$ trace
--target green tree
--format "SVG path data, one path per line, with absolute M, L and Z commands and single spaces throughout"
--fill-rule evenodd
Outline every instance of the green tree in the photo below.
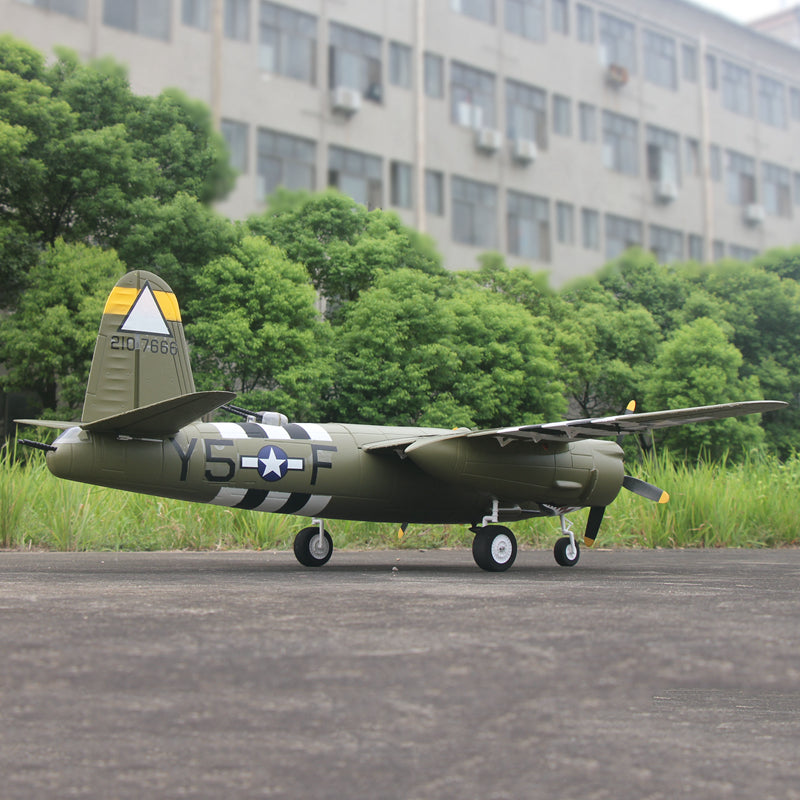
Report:
M 209 110 L 171 89 L 154 98 L 133 95 L 123 68 L 106 58 L 83 66 L 74 54 L 61 49 L 55 62 L 48 66 L 39 52 L 5 34 L 0 37 L 0 148 L 12 155 L 0 170 L 0 225 L 17 224 L 41 243 L 52 244 L 60 237 L 68 241 L 90 241 L 107 246 L 117 246 L 132 227 L 131 207 L 138 199 L 152 197 L 164 203 L 184 191 L 205 203 L 222 196 L 232 184 L 233 177 L 221 137 L 213 131 Z
M 192 347 L 192 358 L 198 388 L 226 389 L 250 395 L 253 401 L 294 416 L 307 413 L 316 405 L 316 398 L 325 391 L 328 371 L 323 365 L 326 349 L 326 327 L 320 320 L 315 307 L 315 293 L 302 266 L 291 261 L 281 250 L 258 237 L 245 237 L 230 253 L 209 263 L 195 276 L 199 295 L 190 302 L 188 310 L 195 321 L 185 327 Z
M 552 351 L 544 342 L 537 323 L 525 309 L 506 302 L 492 294 L 451 277 L 441 278 L 410 270 L 399 270 L 381 275 L 373 286 L 347 307 L 335 339 L 335 386 L 329 407 L 331 415 L 344 420 L 403 425 L 485 426 L 550 419 L 563 412 L 564 404 Z
M 248 221 L 249 228 L 285 250 L 289 257 L 305 266 L 315 288 L 328 302 L 329 316 L 334 316 L 342 304 L 356 299 L 362 291 L 372 285 L 380 272 L 402 268 L 413 268 L 429 274 L 443 274 L 443 268 L 431 240 L 406 227 L 394 213 L 378 209 L 369 211 L 348 197 L 332 189 L 319 194 L 279 194 L 274 208 L 261 215 L 251 217 Z
M 3 381 L 5 388 L 14 390 L 31 389 L 39 393 L 45 408 L 51 413 L 75 416 L 82 405 L 92 356 L 105 300 L 116 281 L 126 270 L 114 251 L 106 251 L 78 243 L 68 244 L 58 239 L 55 244 L 46 248 L 31 271 L 29 286 L 22 294 L 16 311 L 0 323 L 0 362 L 5 362 L 8 372 Z
M 727 338 L 724 332 L 713 320 L 701 318 L 681 327 L 662 345 L 657 363 L 645 386 L 643 411 L 667 408 L 682 408 L 710 404 L 763 398 L 757 379 L 753 376 L 743 378 L 740 371 L 744 362 L 741 353 Z M 763 432 L 755 416 L 671 428 L 657 434 L 659 440 L 671 449 L 694 458 L 702 456 L 718 458 L 729 452 L 736 456 L 763 443 Z

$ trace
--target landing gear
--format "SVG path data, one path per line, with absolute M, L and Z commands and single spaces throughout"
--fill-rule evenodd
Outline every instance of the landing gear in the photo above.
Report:
M 566 517 L 564 513 L 560 513 L 561 531 L 566 535 L 558 539 L 554 547 L 554 556 L 557 563 L 561 566 L 570 567 L 577 564 L 580 556 L 580 548 L 574 536 L 572 529 L 572 524 Z
M 569 567 L 577 564 L 580 556 L 580 549 L 578 543 L 566 536 L 557 540 L 554 549 L 554 554 L 556 562 L 561 566 Z
M 514 534 L 506 527 L 498 525 L 487 525 L 474 529 L 475 535 L 472 548 L 474 560 L 479 567 L 487 571 L 498 572 L 507 570 L 514 562 L 517 552 L 517 543 Z
M 314 520 L 315 525 L 301 530 L 296 536 L 294 542 L 294 553 L 300 564 L 309 567 L 320 567 L 327 563 L 333 553 L 333 545 L 331 535 L 324 529 L 322 520 Z

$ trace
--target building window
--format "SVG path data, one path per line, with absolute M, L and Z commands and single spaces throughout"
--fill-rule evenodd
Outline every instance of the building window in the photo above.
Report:
M 700 159 L 700 145 L 697 139 L 687 137 L 685 140 L 685 171 L 687 175 L 698 177 L 701 173 L 702 167 Z
M 547 98 L 544 90 L 514 81 L 506 80 L 506 97 L 507 135 L 510 140 L 524 139 L 536 142 L 538 148 L 544 150 L 547 146 Z
M 680 182 L 679 146 L 680 140 L 677 134 L 667 130 L 648 125 L 646 129 L 647 167 L 649 180 L 657 182 L 668 181 L 673 182 L 677 186 Z
M 478 129 L 495 127 L 495 75 L 452 61 L 450 82 L 451 102 L 451 120 L 458 125 Z
M 605 254 L 607 259 L 615 259 L 630 247 L 642 246 L 642 226 L 640 221 L 609 214 L 605 215 L 605 232 L 606 250 Z
M 621 173 L 634 176 L 639 174 L 638 163 L 638 126 L 636 120 L 608 111 L 604 110 L 602 119 L 603 129 L 603 162 L 606 167 Z
M 789 91 L 790 99 L 790 112 L 791 116 L 794 121 L 800 121 L 800 89 L 792 87 Z
M 425 170 L 425 205 L 427 213 L 439 216 L 443 216 L 445 212 L 444 199 L 444 176 L 442 172 L 431 170 Z
M 683 260 L 684 256 L 683 247 L 683 235 L 681 231 L 671 229 L 655 225 L 650 225 L 649 230 L 650 250 L 656 257 L 660 264 L 668 264 Z
M 709 147 L 709 166 L 711 179 L 716 182 L 722 181 L 722 161 L 721 150 L 719 146 L 712 143 Z
M 391 42 L 389 53 L 389 78 L 391 84 L 403 88 L 410 89 L 412 86 L 412 48 L 407 45 L 396 42 Z
M 246 173 L 248 165 L 248 124 L 226 119 L 221 120 L 221 132 L 226 142 L 229 153 L 231 166 L 240 173 Z
M 550 261 L 550 219 L 549 202 L 545 198 L 509 191 L 507 195 L 507 223 L 508 251 L 514 255 L 546 262 Z
M 505 0 L 505 27 L 507 31 L 535 41 L 544 41 L 546 37 L 544 0 Z
M 716 56 L 707 53 L 705 57 L 706 79 L 707 88 L 713 91 L 717 90 L 718 86 L 717 61 Z
M 698 52 L 696 47 L 687 43 L 683 43 L 681 48 L 682 58 L 682 76 L 684 81 L 695 83 L 698 78 Z
M 758 79 L 758 107 L 759 119 L 765 123 L 780 128 L 785 128 L 787 123 L 785 89 L 783 83 L 759 74 Z
M 249 41 L 250 37 L 250 0 L 225 0 L 224 11 L 224 33 L 226 37 L 237 40 L 244 41 Z
M 590 104 L 581 102 L 579 105 L 579 118 L 580 138 L 582 142 L 590 143 L 597 141 L 597 118 L 596 107 Z
M 593 43 L 595 39 L 594 22 L 594 10 L 590 7 L 579 3 L 576 7 L 577 18 L 576 23 L 578 40 L 585 43 Z
M 671 89 L 677 89 L 677 61 L 675 40 L 671 38 L 649 30 L 644 30 L 644 70 L 646 80 L 663 87 Z
M 316 186 L 316 144 L 310 140 L 265 129 L 259 129 L 257 135 L 257 199 L 262 200 L 274 193 L 279 186 L 292 190 L 314 190 Z
M 38 8 L 56 13 L 60 13 L 78 19 L 86 20 L 86 0 L 18 0 L 18 2 Z
M 494 0 L 451 0 L 451 7 L 454 11 L 490 24 L 494 24 L 495 18 L 495 5 Z
M 763 161 L 762 166 L 762 189 L 763 201 L 766 212 L 770 215 L 787 218 L 792 218 L 791 197 L 791 174 L 790 169 Z
M 702 236 L 695 234 L 689 234 L 688 239 L 688 251 L 689 259 L 699 263 L 703 263 L 705 257 L 704 254 L 704 240 Z
M 433 98 L 440 99 L 444 97 L 444 62 L 441 56 L 426 52 L 424 55 L 424 78 L 425 92 L 426 96 Z
M 726 251 L 725 244 L 722 240 L 714 240 L 712 244 L 712 258 L 714 262 L 720 261 L 724 259 Z
M 591 209 L 584 208 L 581 210 L 582 228 L 582 244 L 585 249 L 600 251 L 600 217 L 598 211 Z
M 568 0 L 552 0 L 552 5 L 551 9 L 552 15 L 552 28 L 555 32 L 566 35 L 569 35 L 569 13 Z
M 208 31 L 210 28 L 210 6 L 211 0 L 182 0 L 182 23 L 188 26 L 197 28 Z
M 557 236 L 559 243 L 569 245 L 574 244 L 574 206 L 569 203 L 559 201 L 556 205 L 557 225 Z
M 170 37 L 171 19 L 171 2 L 164 2 L 156 4 L 142 0 L 104 0 L 103 13 L 103 23 L 109 26 L 121 29 L 144 36 L 168 41 Z
M 731 244 L 729 249 L 731 258 L 741 261 L 748 262 L 757 257 L 758 251 L 754 249 L 739 245 Z
M 330 69 L 329 82 L 330 88 L 346 87 L 358 90 L 366 100 L 378 103 L 382 102 L 383 96 L 382 77 L 381 38 L 362 31 L 336 23 L 330 23 L 329 59 Z
M 315 86 L 316 80 L 317 24 L 315 17 L 271 2 L 261 1 L 260 8 L 259 50 L 259 66 L 263 70 L 299 80 Z
M 410 164 L 396 161 L 390 161 L 390 201 L 392 206 L 409 209 L 413 204 L 412 179 L 412 168 Z
M 455 176 L 451 176 L 452 215 L 452 234 L 455 242 L 489 249 L 496 249 L 498 240 L 497 229 L 497 188 L 492 185 Z
M 554 133 L 564 136 L 571 136 L 571 101 L 566 97 L 559 95 L 553 95 L 553 127 Z
M 722 65 L 722 97 L 723 107 L 732 112 L 746 116 L 752 116 L 751 87 L 751 72 L 747 69 L 723 60 Z
M 328 184 L 370 209 L 382 207 L 383 203 L 382 168 L 382 158 L 337 146 L 331 145 L 329 149 Z
M 632 76 L 636 71 L 636 53 L 635 28 L 632 24 L 606 13 L 599 13 L 599 31 L 601 63 L 605 65 L 617 65 L 625 68 Z
M 729 150 L 726 153 L 727 159 L 725 179 L 726 183 L 726 193 L 729 202 L 734 205 L 744 206 L 756 202 L 756 173 L 755 161 L 752 157 Z

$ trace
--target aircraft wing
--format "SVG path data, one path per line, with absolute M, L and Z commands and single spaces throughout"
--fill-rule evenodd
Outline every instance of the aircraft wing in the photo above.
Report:
M 633 433 L 700 422 L 710 421 L 748 414 L 778 410 L 789 404 L 781 401 L 745 401 L 739 402 L 689 408 L 564 421 L 476 431 L 466 434 L 469 438 L 493 436 L 499 439 L 526 439 L 534 441 L 567 441 L 577 439 L 611 437 L 627 433 Z

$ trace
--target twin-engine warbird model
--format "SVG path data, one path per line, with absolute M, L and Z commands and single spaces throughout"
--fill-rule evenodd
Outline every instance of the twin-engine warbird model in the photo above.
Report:
M 605 509 L 624 487 L 648 499 L 664 502 L 668 496 L 658 488 L 624 474 L 622 450 L 617 443 L 596 438 L 778 409 L 786 403 L 762 401 L 481 430 L 288 422 L 281 413 L 251 413 L 228 404 L 236 395 L 223 391 L 195 392 L 178 304 L 169 286 L 154 274 L 136 270 L 120 279 L 106 302 L 91 368 L 80 424 L 24 420 L 18 422 L 68 429 L 50 445 L 26 442 L 46 450 L 47 465 L 55 476 L 124 490 L 232 507 L 312 517 L 314 523 L 298 532 L 293 546 L 297 559 L 306 566 L 323 566 L 332 554 L 332 540 L 321 518 L 403 523 L 467 523 L 475 534 L 473 553 L 477 565 L 488 571 L 505 571 L 514 561 L 518 547 L 512 531 L 496 523 L 540 516 L 560 516 L 563 537 L 555 545 L 555 558 L 563 567 L 577 564 L 580 548 L 564 515 L 573 510 L 590 507 L 584 542 L 594 543 Z M 207 423 L 197 420 L 221 406 L 240 415 L 244 421 Z

